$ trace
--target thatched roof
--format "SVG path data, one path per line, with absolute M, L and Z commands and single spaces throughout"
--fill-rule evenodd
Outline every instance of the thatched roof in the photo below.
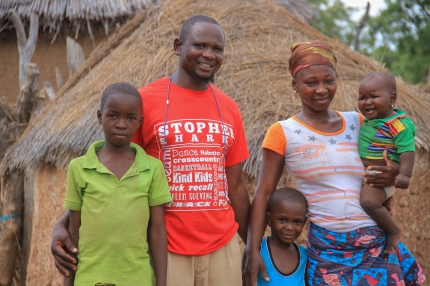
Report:
M 73 30 L 81 28 L 87 29 L 87 21 L 94 21 L 101 22 L 105 28 L 106 32 L 112 28 L 115 28 L 115 22 L 134 16 L 136 12 L 143 12 L 150 4 L 152 0 L 117 0 L 113 1 L 91 0 L 70 1 L 66 0 L 0 0 L 0 30 L 13 27 L 9 20 L 9 10 L 15 10 L 22 19 L 28 20 L 33 11 L 41 17 L 40 23 L 43 28 L 51 33 L 58 31 L 66 25 Z
M 359 81 L 370 72 L 383 69 L 378 63 L 352 50 L 344 44 L 326 37 L 300 20 L 290 12 L 269 0 L 202 0 L 197 2 L 190 0 L 171 0 L 150 8 L 145 14 L 128 23 L 128 31 L 123 31 L 121 35 L 116 35 L 106 42 L 93 53 L 81 69 L 60 92 L 58 100 L 46 107 L 8 154 L 2 169 L 49 163 L 64 169 L 71 159 L 84 153 L 91 142 L 102 137 L 102 131 L 96 120 L 96 112 L 103 89 L 109 84 L 119 81 L 129 82 L 138 87 L 174 72 L 177 65 L 177 59 L 172 50 L 173 39 L 178 36 L 181 25 L 188 17 L 197 14 L 205 14 L 217 19 L 225 30 L 227 40 L 224 63 L 217 75 L 215 85 L 232 97 L 241 108 L 251 155 L 245 166 L 245 171 L 256 176 L 261 158 L 261 144 L 268 127 L 278 120 L 287 118 L 297 113 L 301 108 L 300 100 L 292 91 L 288 65 L 291 44 L 297 41 L 319 39 L 327 43 L 335 52 L 339 61 L 338 72 L 339 76 L 337 94 L 332 106 L 336 110 L 357 110 L 357 94 Z M 424 93 L 404 83 L 401 79 L 397 77 L 398 91 L 398 107 L 408 112 L 418 128 L 417 146 L 429 150 L 430 134 L 430 102 Z M 122 35 L 126 37 L 118 46 Z
M 25 22 L 29 20 L 30 15 L 33 11 L 41 17 L 40 25 L 42 26 L 44 31 L 57 34 L 60 30 L 65 28 L 75 33 L 76 38 L 80 29 L 84 30 L 88 29 L 89 22 L 97 22 L 102 24 L 106 33 L 110 30 L 115 29 L 116 23 L 121 22 L 133 16 L 138 12 L 143 12 L 152 3 L 166 1 L 164 0 L 117 0 L 113 1 L 91 0 L 69 1 L 64 0 L 60 1 L 56 0 L 0 0 L 0 31 L 13 29 L 13 25 L 9 20 L 9 11 L 14 9 Z M 299 17 L 307 21 L 311 20 L 316 14 L 314 5 L 309 4 L 307 0 L 273 0 L 286 8 Z

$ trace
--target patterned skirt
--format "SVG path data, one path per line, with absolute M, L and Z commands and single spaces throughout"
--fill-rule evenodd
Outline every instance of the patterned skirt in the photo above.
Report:
M 383 250 L 385 245 L 385 233 L 380 227 L 376 226 L 363 228 L 350 232 L 341 233 L 333 232 L 315 225 L 311 224 L 308 237 L 307 250 L 308 254 L 307 275 L 307 281 L 309 285 L 361 286 L 370 285 L 374 286 L 391 285 L 423 285 L 426 278 L 422 270 L 409 250 L 400 242 L 397 251 L 390 254 L 384 254 Z

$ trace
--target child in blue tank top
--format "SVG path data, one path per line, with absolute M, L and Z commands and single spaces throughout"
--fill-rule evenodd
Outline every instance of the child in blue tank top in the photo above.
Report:
M 267 277 L 263 278 L 262 272 L 258 272 L 258 286 L 275 285 L 305 286 L 305 272 L 307 256 L 306 248 L 296 244 L 294 242 L 300 235 L 307 220 L 307 201 L 303 194 L 297 190 L 290 188 L 282 188 L 275 191 L 272 195 L 269 202 L 267 216 L 267 222 L 271 230 L 271 236 L 263 239 L 261 243 L 260 252 L 266 267 Z

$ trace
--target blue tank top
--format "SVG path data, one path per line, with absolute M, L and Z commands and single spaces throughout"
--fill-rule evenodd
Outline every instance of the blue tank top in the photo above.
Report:
M 260 271 L 258 274 L 258 286 L 280 285 L 299 286 L 305 286 L 305 280 L 304 276 L 305 274 L 307 255 L 307 249 L 301 246 L 294 245 L 299 254 L 299 262 L 296 268 L 292 273 L 286 274 L 282 273 L 278 271 L 275 265 L 270 252 L 270 248 L 268 244 L 267 238 L 263 238 L 261 244 L 260 253 L 264 261 L 266 268 L 267 273 L 271 281 L 267 282 L 262 278 Z

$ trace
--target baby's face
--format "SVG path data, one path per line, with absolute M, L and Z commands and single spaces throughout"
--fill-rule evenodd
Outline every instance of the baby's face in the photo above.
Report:
M 385 80 L 378 76 L 373 76 L 375 77 L 367 78 L 362 81 L 359 87 L 359 91 L 358 106 L 360 111 L 363 115 L 369 119 L 384 118 L 389 117 L 393 115 L 393 109 L 392 105 L 395 103 L 396 95 L 388 86 L 386 80 Z
M 271 228 L 271 238 L 272 242 L 283 244 L 290 244 L 299 237 L 301 233 L 306 222 L 306 205 L 303 203 L 294 202 L 283 200 L 276 203 L 276 204 L 268 215 L 268 223 Z

